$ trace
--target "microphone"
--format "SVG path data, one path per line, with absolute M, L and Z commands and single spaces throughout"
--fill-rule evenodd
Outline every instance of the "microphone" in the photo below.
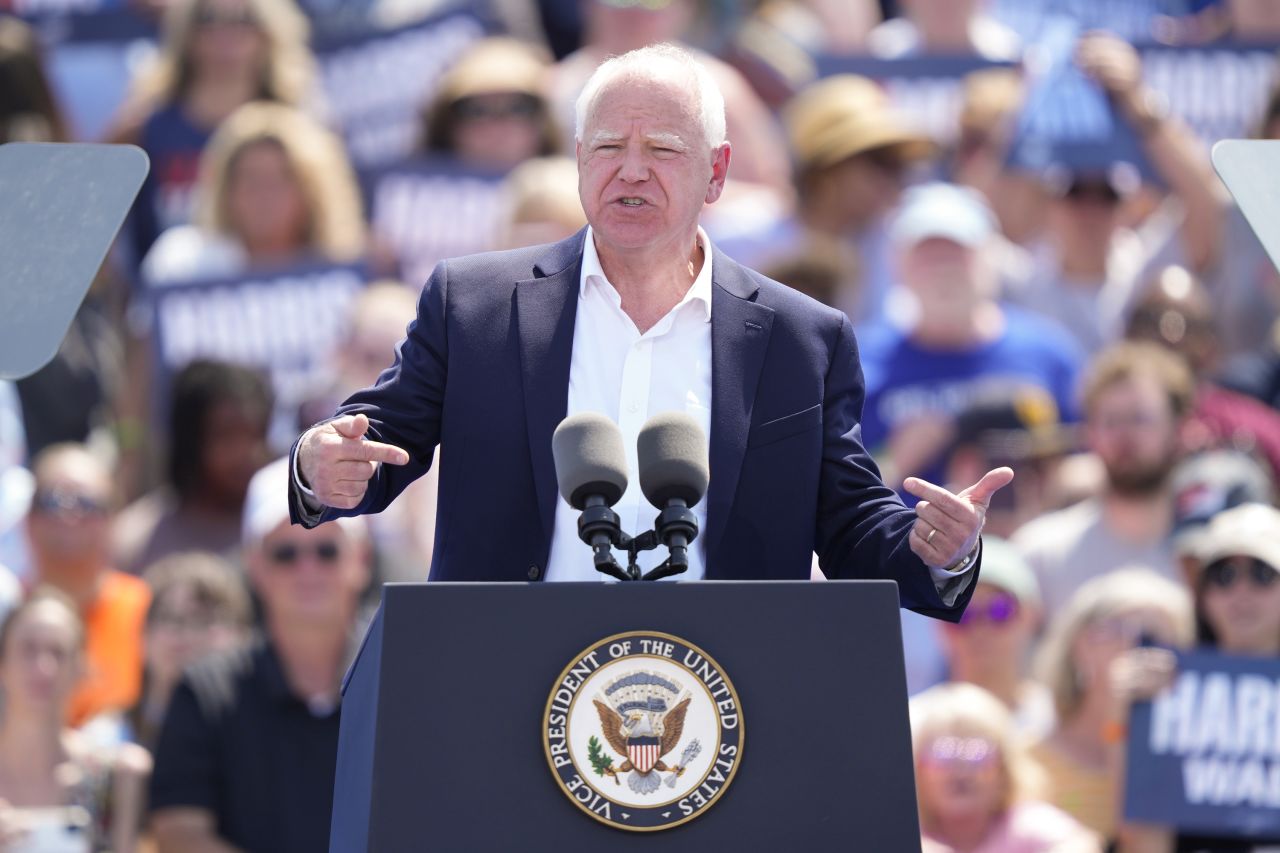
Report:
M 552 451 L 560 493 L 571 507 L 582 512 L 578 524 L 579 536 L 593 549 L 595 566 L 600 571 L 623 580 L 631 579 L 618 567 L 610 549 L 623 540 L 619 517 L 610 509 L 626 491 L 628 481 L 626 456 L 621 432 L 613 421 L 598 412 L 584 412 L 564 418 L 552 436 Z
M 698 534 L 697 521 L 692 509 L 705 495 L 709 479 L 709 468 L 706 436 L 699 423 L 686 413 L 672 411 L 654 415 L 639 432 L 637 447 L 641 489 L 647 500 L 660 510 L 654 529 L 658 539 L 670 549 L 670 559 L 644 577 L 648 580 L 680 573 L 688 568 L 688 547 Z

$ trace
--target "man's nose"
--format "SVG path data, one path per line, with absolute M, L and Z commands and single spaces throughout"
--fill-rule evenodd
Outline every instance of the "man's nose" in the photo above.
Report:
M 627 146 L 624 152 L 623 161 L 618 175 L 622 180 L 632 183 L 646 181 L 649 177 L 649 168 L 643 153 L 637 146 Z

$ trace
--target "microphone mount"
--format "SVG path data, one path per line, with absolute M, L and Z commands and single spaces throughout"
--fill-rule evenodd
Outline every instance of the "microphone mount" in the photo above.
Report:
M 590 496 L 587 500 L 578 522 L 579 537 L 592 547 L 594 564 L 597 571 L 623 581 L 652 581 L 682 573 L 688 570 L 688 546 L 697 535 L 698 529 L 696 518 L 691 509 L 674 501 L 660 513 L 655 522 L 655 528 L 633 537 L 622 531 L 619 517 L 599 496 Z M 642 573 L 636 559 L 641 552 L 657 549 L 662 544 L 668 545 L 670 553 L 667 559 L 646 573 Z M 625 570 L 613 555 L 613 548 L 624 549 L 629 557 Z

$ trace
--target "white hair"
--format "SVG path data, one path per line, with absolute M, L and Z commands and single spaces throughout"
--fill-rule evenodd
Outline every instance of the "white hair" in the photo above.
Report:
M 600 64 L 585 85 L 575 104 L 575 141 L 583 141 L 585 125 L 602 91 L 610 84 L 620 79 L 669 81 L 682 78 L 691 82 L 702 127 L 709 148 L 718 148 L 726 139 L 725 100 L 710 72 L 686 50 L 667 42 L 634 50 L 619 56 L 612 57 Z

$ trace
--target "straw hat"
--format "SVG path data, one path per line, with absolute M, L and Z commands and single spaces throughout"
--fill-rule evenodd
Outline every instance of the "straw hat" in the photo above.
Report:
M 882 89 L 868 78 L 843 73 L 821 80 L 796 95 L 785 111 L 786 128 L 794 157 L 801 171 L 827 168 L 855 155 L 876 149 L 895 148 L 904 162 L 925 159 L 933 155 L 935 145 L 925 136 L 915 131 L 892 110 Z

